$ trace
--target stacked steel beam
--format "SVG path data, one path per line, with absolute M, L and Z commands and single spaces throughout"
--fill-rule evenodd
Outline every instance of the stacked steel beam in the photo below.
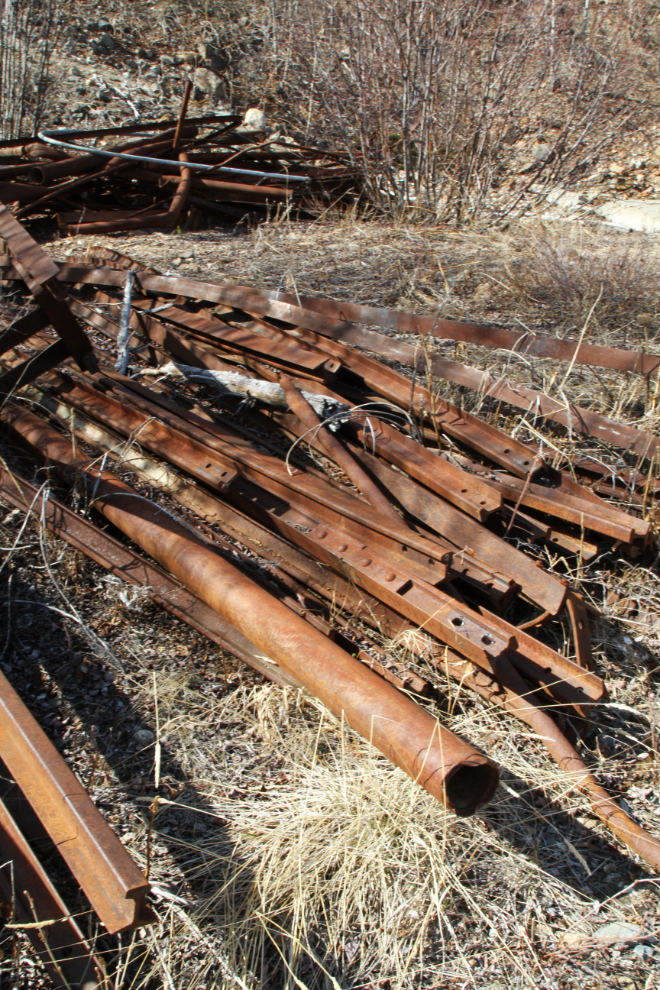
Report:
M 0 142 L 0 199 L 10 205 L 18 218 L 37 215 L 55 215 L 64 235 L 177 227 L 193 230 L 208 222 L 237 222 L 248 217 L 258 221 L 286 208 L 292 216 L 310 216 L 309 211 L 351 198 L 356 191 L 357 169 L 339 154 L 301 145 L 288 139 L 244 132 L 240 116 L 224 115 L 185 120 L 183 114 L 178 122 L 155 122 L 100 130 L 44 132 L 32 138 Z M 92 144 L 98 139 L 106 139 L 104 144 Z
M 595 812 L 622 841 L 656 869 L 660 863 L 660 842 L 640 828 L 602 788 L 573 745 L 608 692 L 592 661 L 589 624 L 598 609 L 570 584 L 571 559 L 584 562 L 605 546 L 636 554 L 651 538 L 642 505 L 654 478 L 641 468 L 657 450 L 657 438 L 574 407 L 544 405 L 547 396 L 486 379 L 474 369 L 431 356 L 431 373 L 468 386 L 638 453 L 639 470 L 614 477 L 592 462 L 553 466 L 542 452 L 438 397 L 419 373 L 416 348 L 375 328 L 428 333 L 644 374 L 656 373 L 659 361 L 649 355 L 541 337 L 514 337 L 501 330 L 160 274 L 114 252 L 42 265 L 73 315 L 93 341 L 93 361 L 67 358 L 55 368 L 40 360 L 66 328 L 44 308 L 34 241 L 30 259 L 11 222 L 0 219 L 9 244 L 0 274 L 18 292 L 32 291 L 39 307 L 6 328 L 0 342 L 6 374 L 1 419 L 11 437 L 64 484 L 86 490 L 88 503 L 144 552 L 129 549 L 50 497 L 45 524 L 125 580 L 147 587 L 157 601 L 274 681 L 308 689 L 455 813 L 468 816 L 492 796 L 499 777 L 492 761 L 439 724 L 422 699 L 433 694 L 442 678 L 453 678 L 522 719 L 543 740 L 573 786 L 588 797 Z M 552 649 L 539 630 L 565 615 L 572 630 L 574 660 Z M 3 496 L 27 510 L 39 493 L 4 472 L 0 485 Z M 423 659 L 412 671 L 393 650 L 392 642 L 412 642 Z M 543 567 L 543 547 L 555 548 L 568 563 L 564 576 Z M 598 492 L 606 479 L 612 498 L 606 502 Z M 373 355 L 407 365 L 412 375 Z

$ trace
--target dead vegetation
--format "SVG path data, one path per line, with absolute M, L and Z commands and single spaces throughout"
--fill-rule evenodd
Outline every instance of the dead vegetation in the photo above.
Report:
M 491 754 L 503 769 L 503 784 L 491 806 L 467 823 L 446 817 L 430 798 L 310 699 L 266 684 L 138 596 L 134 598 L 62 544 L 48 538 L 41 543 L 7 510 L 2 543 L 9 548 L 5 602 L 11 614 L 2 662 L 120 834 L 155 883 L 159 925 L 103 948 L 117 969 L 119 988 L 312 987 L 573 987 L 577 976 L 584 988 L 657 987 L 657 883 L 611 844 L 583 800 L 569 794 L 541 744 L 502 713 L 444 681 L 437 712 L 454 731 Z M 249 232 L 108 238 L 83 245 L 130 250 L 143 261 L 191 274 L 412 308 L 470 316 L 480 293 L 488 316 L 577 334 L 604 281 L 590 339 L 655 349 L 653 326 L 636 320 L 640 313 L 656 313 L 655 247 L 649 238 L 556 227 L 514 227 L 494 240 L 400 225 L 363 224 L 345 220 L 338 224 L 272 225 Z M 623 797 L 639 822 L 656 831 L 659 791 L 657 727 L 658 582 L 653 551 L 636 563 L 612 556 L 597 559 L 575 576 L 606 613 L 594 636 L 598 669 L 606 673 L 613 699 L 599 712 L 589 744 L 590 758 L 611 793 Z M 605 412 L 656 423 L 655 405 L 631 385 L 615 393 L 574 367 L 565 388 Z M 8 954 L 2 964 L 9 987 L 38 986 L 37 972 Z M 428 677 L 425 659 L 394 643 L 390 647 Z M 517 362 L 507 372 L 526 380 L 545 364 Z M 500 410 L 498 423 L 525 432 L 519 416 Z M 549 443 L 571 446 L 560 430 L 543 430 Z M 54 589 L 44 569 L 44 552 L 66 598 Z M 556 628 L 554 646 L 568 650 L 568 631 Z M 154 781 L 155 743 L 161 747 L 161 779 Z M 551 286 L 560 283 L 553 312 Z M 471 350 L 469 359 L 494 357 Z

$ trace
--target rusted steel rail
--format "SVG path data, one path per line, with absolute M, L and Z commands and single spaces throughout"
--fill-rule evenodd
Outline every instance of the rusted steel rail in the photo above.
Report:
M 112 990 L 113 984 L 107 975 L 102 957 L 96 954 L 85 938 L 76 920 L 71 915 L 4 801 L 0 800 L 0 916 L 2 920 L 24 931 L 44 966 L 51 981 L 58 990 L 88 990 L 92 987 Z
M 82 786 L 25 706 L 4 675 L 0 672 L 0 757 L 18 786 L 27 799 L 108 931 L 112 933 L 132 928 L 154 920 L 144 901 L 150 886 L 117 837 L 100 814 Z
M 102 472 L 76 459 L 72 445 L 32 413 L 27 413 L 11 403 L 2 411 L 2 418 L 28 447 L 72 480 L 86 476 L 91 480 L 95 507 L 204 601 L 337 714 L 346 718 L 350 726 L 458 815 L 470 814 L 491 797 L 498 783 L 498 772 L 489 760 L 458 738 L 403 695 L 327 639 L 191 534 L 189 529 L 177 523 L 108 472 Z
M 547 749 L 566 775 L 572 786 L 587 797 L 594 812 L 619 839 L 656 871 L 660 869 L 660 841 L 638 825 L 616 802 L 598 782 L 576 750 L 559 728 L 549 713 L 541 708 L 532 691 L 506 658 L 497 659 L 490 675 L 476 669 L 452 652 L 446 652 L 437 659 L 437 666 L 450 676 L 488 700 L 504 708 L 532 728 L 538 738 L 542 739 Z
M 334 320 L 357 323 L 426 336 L 430 335 L 480 346 L 492 347 L 514 352 L 526 357 L 544 357 L 644 375 L 654 374 L 660 364 L 660 356 L 557 338 L 542 334 L 521 333 L 494 326 L 448 320 L 435 317 L 308 296 L 293 296 L 287 293 L 264 290 L 264 294 L 276 300 L 303 307 Z

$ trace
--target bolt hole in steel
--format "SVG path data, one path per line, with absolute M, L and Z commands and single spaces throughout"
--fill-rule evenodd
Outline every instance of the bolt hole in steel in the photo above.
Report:
M 460 627 L 464 624 L 464 620 L 460 617 L 459 618 L 458 616 L 451 619 L 451 623 L 456 627 Z
M 318 538 L 321 539 L 325 539 L 327 536 L 327 530 L 323 530 L 318 533 Z
M 348 545 L 344 543 L 341 543 L 338 548 L 339 552 L 344 552 L 348 549 Z
M 394 580 L 396 577 L 396 575 L 393 571 L 385 575 L 385 580 L 386 582 L 390 582 Z
M 486 635 L 485 635 L 480 639 L 482 639 L 482 643 L 484 643 L 484 645 L 492 645 L 494 641 L 493 640 L 490 636 Z
M 487 764 L 465 765 L 459 767 L 446 783 L 446 791 L 447 799 L 458 816 L 468 816 L 472 814 L 483 804 L 490 800 L 498 786 L 498 774 L 494 767 Z

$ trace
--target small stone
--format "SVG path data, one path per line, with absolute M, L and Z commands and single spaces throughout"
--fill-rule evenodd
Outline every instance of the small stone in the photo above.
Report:
M 627 942 L 639 938 L 643 933 L 644 929 L 637 925 L 626 922 L 612 922 L 599 928 L 595 933 L 595 937 L 600 941 Z
M 246 111 L 241 127 L 242 129 L 256 131 L 262 131 L 266 130 L 267 124 L 266 114 L 263 110 L 256 108 L 251 108 Z
M 640 313 L 636 316 L 636 321 L 639 325 L 647 327 L 652 327 L 656 324 L 657 320 L 656 316 L 653 313 L 644 312 Z
M 653 948 L 651 946 L 643 944 L 637 944 L 632 950 L 632 954 L 636 956 L 641 960 L 645 960 L 653 956 L 654 952 Z
M 137 743 L 142 746 L 147 746 L 153 743 L 155 739 L 155 734 L 150 730 L 141 728 L 134 731 L 134 738 Z
M 217 74 L 206 68 L 201 67 L 195 70 L 193 80 L 195 91 L 195 98 L 200 100 L 200 94 L 208 96 L 215 101 L 224 97 L 224 85 L 223 81 Z
M 107 32 L 102 33 L 99 39 L 98 44 L 101 46 L 110 50 L 114 49 L 116 47 L 116 43 L 114 39 L 111 34 Z
M 546 161 L 551 157 L 553 149 L 551 145 L 543 140 L 539 140 L 534 146 L 532 150 L 533 157 L 537 162 L 542 163 Z

